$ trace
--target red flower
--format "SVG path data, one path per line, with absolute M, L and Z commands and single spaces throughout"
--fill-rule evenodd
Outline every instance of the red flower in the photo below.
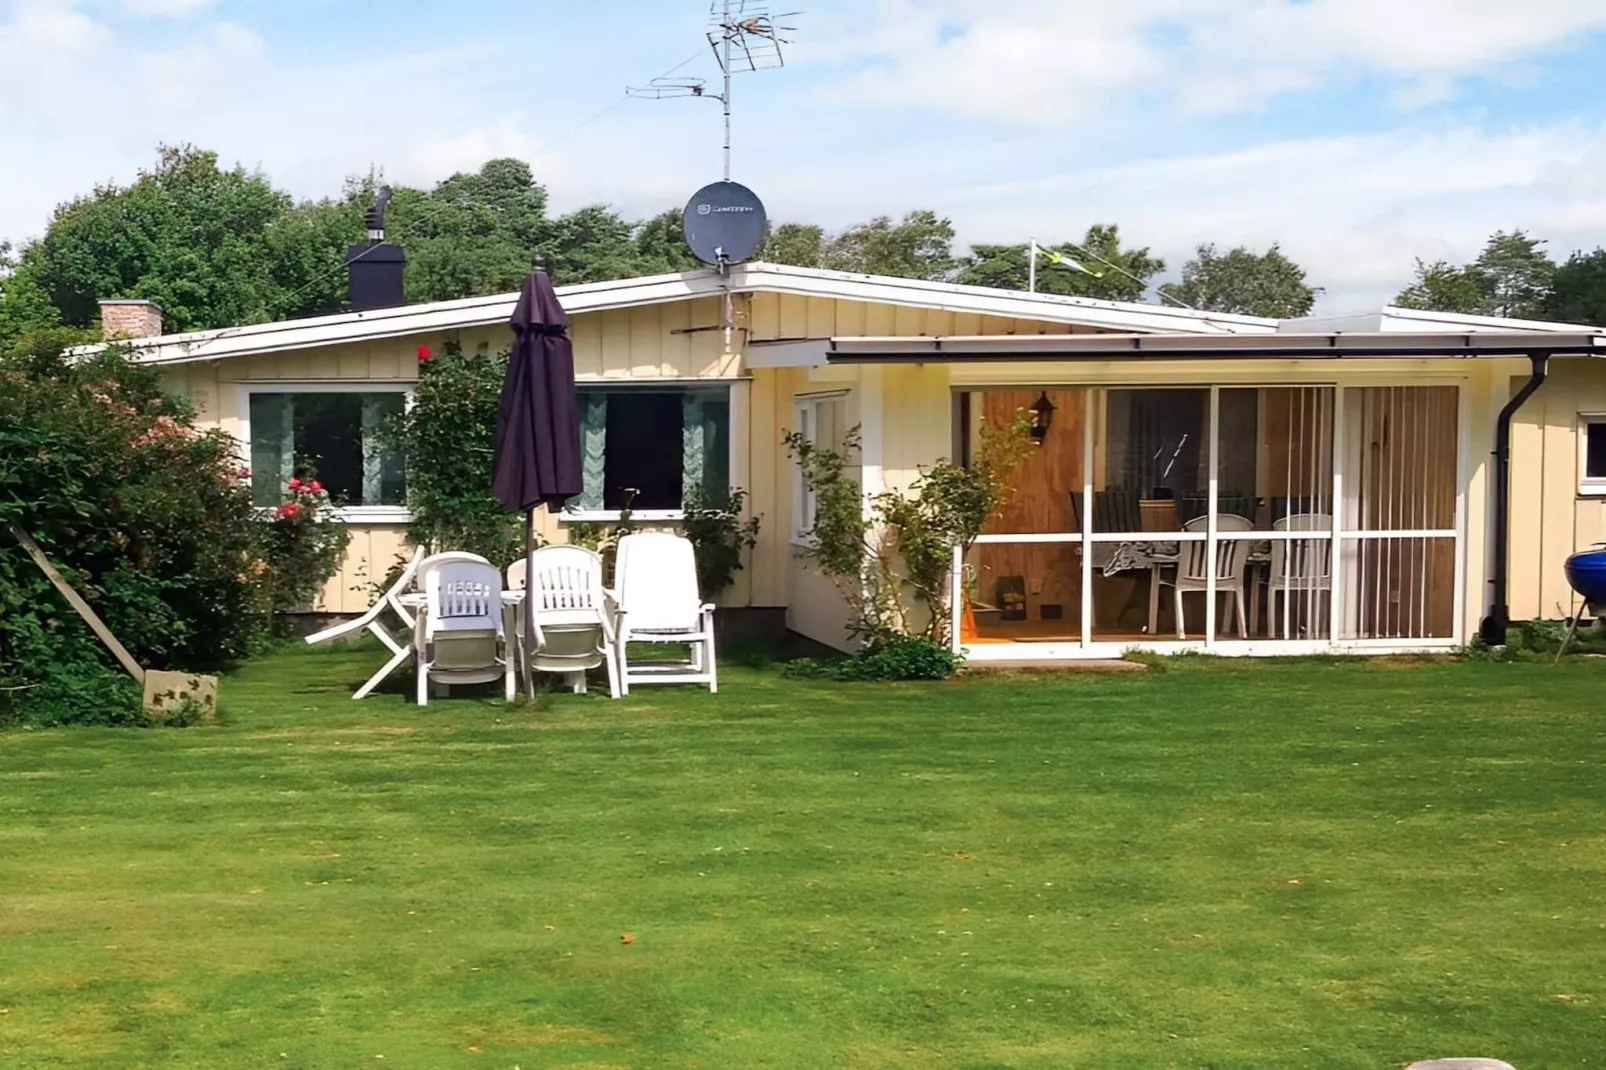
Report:
M 323 488 L 320 482 L 316 480 L 313 480 L 306 484 L 306 489 L 311 493 L 315 494 L 323 492 Z
M 420 362 L 426 362 L 432 359 L 432 352 L 430 346 L 426 345 L 420 345 L 417 349 L 417 357 Z
M 277 514 L 280 518 L 292 518 L 298 515 L 299 511 L 299 504 L 292 502 L 287 502 L 278 507 Z
M 292 477 L 287 484 L 287 488 L 292 491 L 295 491 L 300 489 L 302 485 L 300 479 Z

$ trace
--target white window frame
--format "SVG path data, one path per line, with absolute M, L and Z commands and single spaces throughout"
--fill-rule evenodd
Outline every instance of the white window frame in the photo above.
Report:
M 239 432 L 236 436 L 245 465 L 251 465 L 251 448 L 250 397 L 258 393 L 399 393 L 404 395 L 404 407 L 411 409 L 415 381 L 355 380 L 314 380 L 256 380 L 238 384 Z M 372 525 L 406 524 L 412 522 L 414 516 L 405 505 L 377 505 L 373 506 L 341 506 L 332 510 L 333 518 L 349 524 Z
M 1587 467 L 1590 429 L 1594 427 L 1601 429 L 1597 432 L 1606 436 L 1606 412 L 1579 413 L 1578 422 L 1578 464 L 1579 496 L 1606 497 L 1606 477 L 1589 477 Z
M 817 444 L 818 410 L 822 404 L 843 403 L 843 424 L 847 417 L 846 400 L 849 393 L 845 388 L 817 393 L 795 395 L 793 399 L 794 417 L 793 429 L 811 444 Z M 800 466 L 794 461 L 792 465 L 792 527 L 790 538 L 794 545 L 811 546 L 813 541 L 809 534 L 816 517 L 816 493 L 805 484 Z
M 736 402 L 735 379 L 667 379 L 660 381 L 632 379 L 624 381 L 580 381 L 576 383 L 577 393 L 594 392 L 669 392 L 687 390 L 724 388 L 730 410 L 730 424 L 727 471 L 731 482 L 735 485 L 738 458 L 736 427 Z M 622 520 L 622 510 L 565 508 L 558 516 L 559 524 L 613 522 Z M 633 521 L 656 522 L 671 522 L 684 520 L 684 509 L 632 509 L 630 515 Z

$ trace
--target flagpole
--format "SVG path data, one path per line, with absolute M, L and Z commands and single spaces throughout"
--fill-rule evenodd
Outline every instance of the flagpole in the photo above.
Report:
M 1030 239 L 1029 258 L 1029 273 L 1028 292 L 1035 293 L 1036 287 L 1038 246 L 1034 236 Z

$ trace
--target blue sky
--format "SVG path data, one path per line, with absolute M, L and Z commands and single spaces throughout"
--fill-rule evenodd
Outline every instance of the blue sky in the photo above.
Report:
M 1377 307 L 1409 277 L 1414 257 L 1469 259 L 1492 229 L 1522 227 L 1547 238 L 1558 254 L 1606 243 L 1606 96 L 1590 82 L 1606 64 L 1605 0 L 832 0 L 794 0 L 774 9 L 805 8 L 786 69 L 742 76 L 736 85 L 736 175 L 764 196 L 774 217 L 836 225 L 927 206 L 952 218 L 962 242 L 1075 238 L 1092 222 L 1113 222 L 1178 268 L 1196 243 L 1283 245 L 1325 289 L 1324 311 Z M 263 171 L 300 197 L 336 192 L 345 176 L 377 167 L 394 180 L 422 184 L 503 154 L 531 160 L 560 210 L 600 201 L 639 217 L 678 203 L 719 170 L 719 107 L 708 100 L 628 101 L 622 91 L 690 58 L 680 75 L 716 76 L 701 35 L 707 8 L 700 0 L 454 0 L 0 0 L 0 131 L 9 161 L 0 171 L 0 238 L 38 235 L 55 204 L 103 180 L 127 181 L 162 142 L 193 142 Z

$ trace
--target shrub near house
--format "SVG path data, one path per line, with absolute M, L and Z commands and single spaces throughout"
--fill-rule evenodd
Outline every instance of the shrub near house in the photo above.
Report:
M 55 347 L 41 345 L 0 362 L 0 688 L 0 721 L 133 723 L 139 719 L 138 695 L 83 623 L 64 603 L 6 530 L 13 523 L 30 533 L 142 665 L 202 671 L 247 655 L 263 637 L 270 565 L 263 558 L 263 533 L 233 438 L 219 430 L 196 430 L 187 403 L 164 394 L 155 372 L 132 365 L 114 351 L 74 364 Z

